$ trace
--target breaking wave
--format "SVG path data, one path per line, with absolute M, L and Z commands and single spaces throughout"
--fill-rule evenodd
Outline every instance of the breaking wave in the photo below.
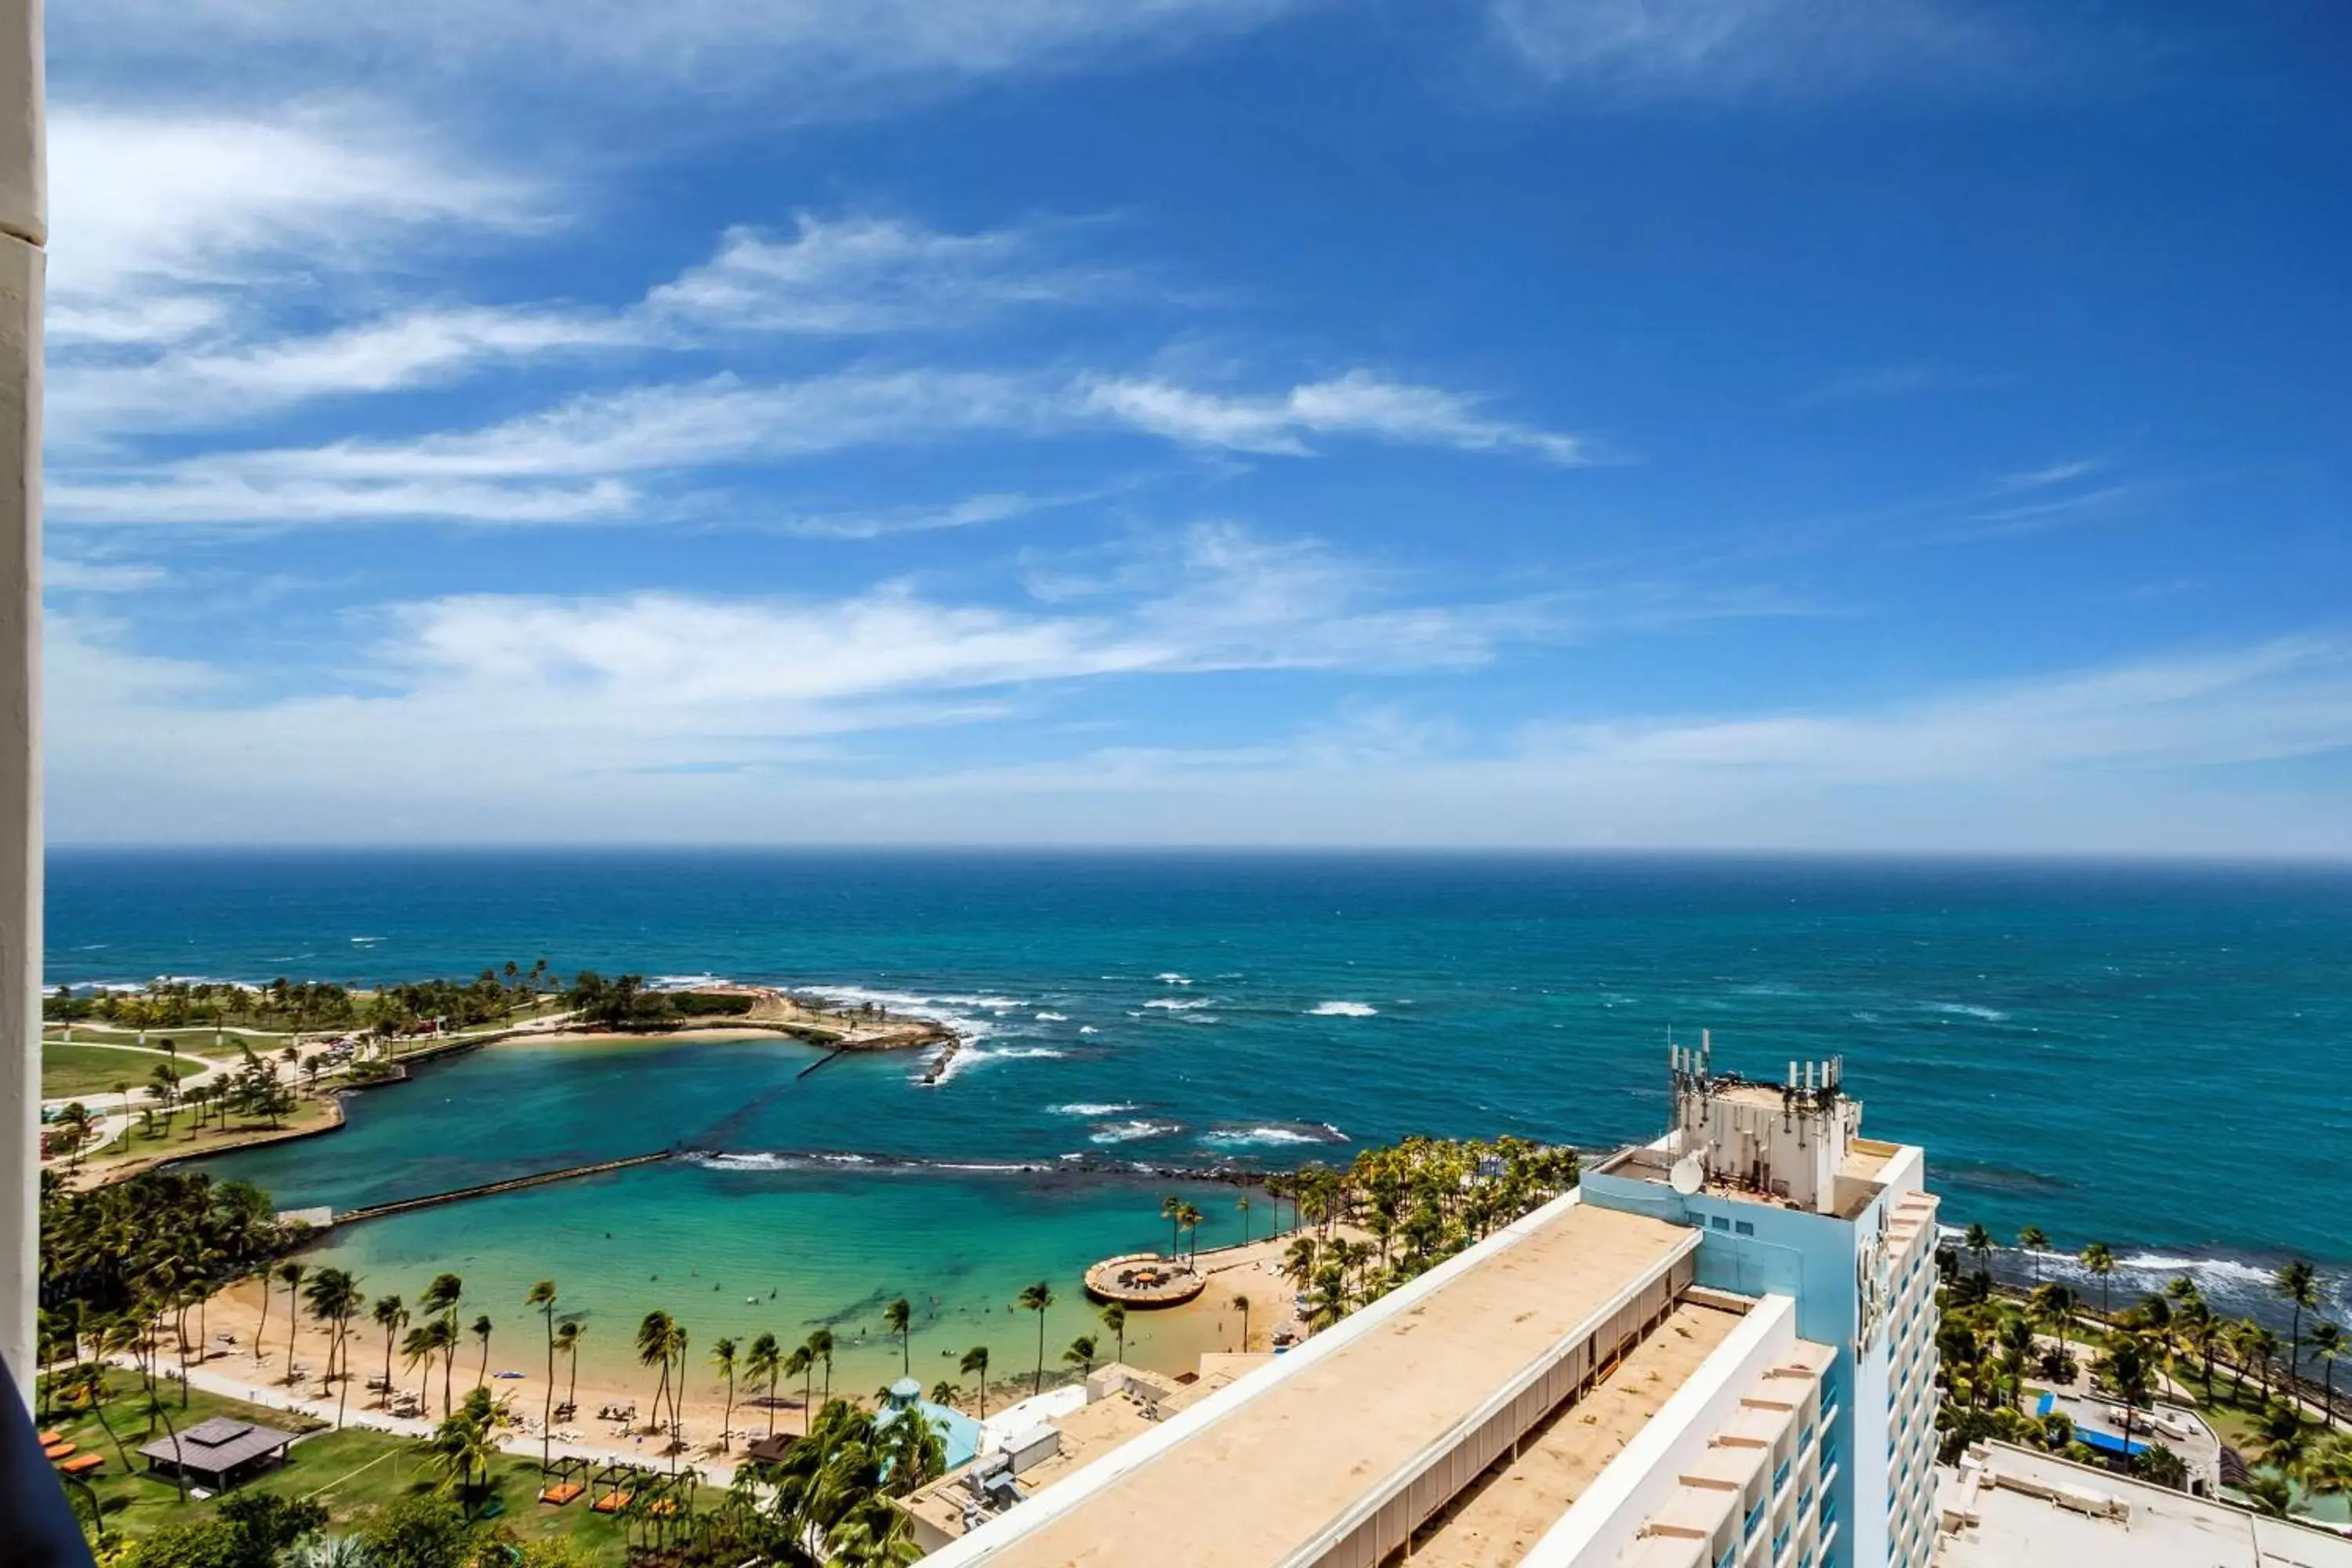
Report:
M 1057 1113 L 1071 1116 L 1091 1118 L 1105 1117 L 1135 1110 L 1138 1107 L 1131 1103 L 1110 1103 L 1074 1102 L 1055 1107 Z
M 1262 1123 L 1223 1127 L 1199 1136 L 1201 1144 L 1221 1148 L 1236 1148 L 1253 1146 L 1293 1146 L 1349 1142 L 1346 1133 L 1328 1123 Z
M 1308 1016 L 1320 1016 L 1366 1017 L 1377 1016 L 1379 1009 L 1368 1004 L 1351 1001 L 1325 1001 L 1308 1010 Z
M 1147 1139 L 1174 1135 L 1184 1131 L 1181 1122 L 1139 1119 L 1102 1123 L 1090 1134 L 1090 1142 L 1098 1145 L 1109 1145 Z
M 1213 1005 L 1210 998 L 1193 999 L 1156 999 L 1145 1003 L 1144 1007 L 1176 1012 L 1192 1011 L 1206 1008 Z

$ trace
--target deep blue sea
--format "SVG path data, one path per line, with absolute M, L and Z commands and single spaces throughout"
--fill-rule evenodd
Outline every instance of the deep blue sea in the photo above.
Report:
M 974 1042 L 943 1086 L 919 1088 L 912 1058 L 850 1058 L 799 1079 L 805 1054 L 612 1058 L 628 1100 L 572 1092 L 526 1049 L 466 1058 L 419 1083 L 361 1098 L 331 1160 L 320 1144 L 257 1151 L 219 1163 L 294 1203 L 353 1203 L 673 1142 L 733 1152 L 741 1169 L 779 1152 L 825 1150 L 981 1162 L 1108 1153 L 1168 1163 L 1329 1157 L 1406 1132 L 1517 1134 L 1595 1145 L 1656 1135 L 1665 1116 L 1665 1043 L 1712 1032 L 1717 1064 L 1776 1078 L 1790 1058 L 1843 1054 L 1870 1134 L 1924 1144 L 1950 1223 L 2040 1224 L 2069 1249 L 2098 1237 L 2154 1276 L 2191 1261 L 2216 1294 L 2247 1296 L 2281 1257 L 2306 1255 L 2327 1268 L 2339 1315 L 2352 1299 L 2352 869 L 1639 858 L 904 852 L 57 852 L 49 858 L 48 983 L 132 982 L 160 976 L 379 982 L 518 963 L 825 986 L 949 1017 Z M 449 1120 L 458 1100 L 509 1108 L 496 1126 Z

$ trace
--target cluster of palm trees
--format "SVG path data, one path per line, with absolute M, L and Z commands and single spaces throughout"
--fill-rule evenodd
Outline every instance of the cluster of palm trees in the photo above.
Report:
M 1414 1139 L 1360 1152 L 1346 1168 L 1310 1165 L 1269 1185 L 1276 1195 L 1292 1198 L 1299 1226 L 1282 1260 L 1283 1270 L 1305 1298 L 1307 1327 L 1319 1331 L 1574 1186 L 1579 1175 L 1575 1152 L 1507 1137 L 1491 1141 Z
M 151 1359 L 161 1351 L 167 1327 L 176 1343 L 183 1381 L 192 1351 L 200 1357 L 208 1328 L 205 1304 L 217 1289 L 268 1266 L 290 1238 L 265 1194 L 243 1182 L 217 1182 L 199 1173 L 152 1171 L 82 1193 L 68 1192 L 53 1170 L 42 1172 L 40 1200 L 40 1336 L 43 1365 L 62 1355 L 78 1363 L 86 1345 L 110 1342 Z
M 2272 1275 L 2270 1290 L 2289 1310 L 2286 1335 L 2263 1321 L 2217 1313 L 2194 1279 L 2182 1275 L 2119 1311 L 2113 1305 L 2111 1282 L 2119 1267 L 2109 1245 L 2092 1241 L 2078 1253 L 2078 1263 L 2100 1289 L 2095 1331 L 2082 1330 L 2090 1308 L 2069 1285 L 2040 1279 L 2052 1243 L 2046 1232 L 2029 1225 L 2017 1235 L 2032 1282 L 2021 1291 L 2001 1292 L 1991 1283 L 1990 1258 L 2000 1247 L 1985 1226 L 1971 1224 L 1962 1235 L 1958 1250 L 1977 1259 L 1977 1269 L 1948 1288 L 1939 1342 L 1946 1457 L 1989 1435 L 2090 1457 L 2062 1414 L 2036 1418 L 2022 1408 L 2029 1376 L 2071 1383 L 2080 1369 L 2073 1350 L 2078 1331 L 2100 1347 L 2091 1371 L 2123 1412 L 2126 1446 L 2137 1414 L 2168 1385 L 2218 1414 L 2233 1408 L 2252 1417 L 2240 1441 L 2258 1466 L 2244 1489 L 2256 1508 L 2284 1515 L 2297 1484 L 2314 1492 L 2352 1491 L 2352 1434 L 2337 1429 L 2335 1366 L 2352 1348 L 2340 1326 L 2314 1316 L 2322 1305 L 2317 1269 L 2306 1260 L 2289 1259 Z M 2130 1461 L 2137 1473 L 2166 1485 L 2186 1485 L 2182 1461 L 2158 1441 Z M 2317 1364 L 2316 1387 L 2305 1370 Z
M 740 1465 L 725 1502 L 698 1522 L 698 1561 L 824 1563 L 842 1568 L 902 1568 L 920 1557 L 906 1519 L 888 1500 L 910 1493 L 944 1472 L 946 1455 L 940 1434 L 929 1421 L 901 1413 L 863 1411 L 844 1400 L 832 1400 L 814 1415 L 805 1436 L 775 1462 Z

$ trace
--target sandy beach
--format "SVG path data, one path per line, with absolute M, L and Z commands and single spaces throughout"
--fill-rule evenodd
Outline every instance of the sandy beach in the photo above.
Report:
M 1192 1372 L 1203 1353 L 1244 1349 L 1242 1298 L 1249 1300 L 1247 1348 L 1264 1351 L 1278 1330 L 1297 1327 L 1290 1310 L 1294 1290 L 1278 1268 L 1290 1238 L 1286 1235 L 1199 1255 L 1207 1283 L 1200 1297 L 1181 1307 L 1130 1314 L 1130 1328 L 1150 1328 L 1148 1349 L 1130 1342 L 1129 1361 L 1171 1375 Z M 305 1316 L 292 1329 L 292 1363 L 302 1373 L 295 1386 L 285 1383 L 289 1335 L 286 1292 L 273 1282 L 265 1326 L 260 1285 L 248 1279 L 215 1295 L 205 1310 L 211 1342 L 202 1362 L 190 1363 L 197 1385 L 277 1407 L 299 1407 L 331 1421 L 340 1387 L 322 1393 L 319 1380 L 331 1347 L 327 1331 Z M 635 1364 L 630 1346 L 610 1334 L 583 1338 L 576 1376 L 561 1355 L 555 1364 L 555 1403 L 576 1396 L 579 1415 L 558 1425 L 558 1450 L 651 1461 L 664 1455 L 659 1434 L 646 1434 L 658 1373 Z M 541 1323 L 517 1308 L 498 1313 L 486 1370 L 478 1344 L 467 1336 L 457 1357 L 449 1388 L 459 1398 L 479 1381 L 509 1406 L 517 1424 L 503 1433 L 504 1445 L 519 1451 L 538 1451 L 540 1415 L 547 1402 L 546 1352 Z M 727 1414 L 726 1384 L 709 1367 L 709 1344 L 698 1342 L 690 1354 L 679 1414 L 688 1456 L 699 1466 L 724 1459 L 718 1447 Z M 384 1333 L 362 1319 L 347 1344 L 352 1374 L 345 1420 L 423 1436 L 431 1423 L 389 1415 L 382 1391 L 366 1386 L 384 1373 Z M 804 1417 L 801 1384 L 795 1380 L 780 1386 L 772 1411 L 739 1373 L 733 1417 L 734 1447 L 769 1431 L 799 1432 Z M 394 1346 L 391 1374 L 396 1388 L 425 1394 L 430 1415 L 441 1414 L 441 1370 L 405 1366 Z M 1024 1368 L 1009 1361 L 996 1367 L 988 1402 L 992 1408 L 1029 1390 Z M 928 1383 L 942 1376 L 965 1382 L 929 1347 L 918 1343 L 915 1372 Z M 605 1406 L 635 1407 L 640 1419 L 633 1425 L 595 1418 Z M 864 1400 L 875 1391 L 853 1386 L 836 1367 L 834 1394 Z M 1102 1362 L 1116 1356 L 1113 1336 L 1104 1330 L 1097 1334 Z M 469 1301 L 458 1312 L 463 1325 L 483 1309 Z M 1068 1368 L 1048 1366 L 1049 1381 L 1068 1376 Z M 968 1388 L 959 1403 L 972 1409 L 978 1403 Z M 820 1370 L 815 1395 L 821 1405 L 825 1392 Z M 257 1357 L 256 1327 L 264 1336 Z

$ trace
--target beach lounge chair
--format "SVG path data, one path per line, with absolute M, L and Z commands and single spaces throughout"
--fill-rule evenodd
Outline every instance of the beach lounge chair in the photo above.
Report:
M 102 1454 L 90 1453 L 64 1460 L 57 1466 L 63 1474 L 84 1476 L 102 1467 L 106 1461 Z
M 53 1462 L 66 1458 L 76 1452 L 77 1445 L 62 1439 L 43 1444 L 44 1458 Z
M 47 1430 L 38 1434 L 37 1438 L 38 1442 L 45 1447 L 64 1440 L 62 1433 L 56 1430 Z
M 544 1503 L 561 1507 L 577 1499 L 584 1489 L 581 1483 L 567 1481 L 542 1489 L 540 1495 L 540 1500 Z
M 602 1513 L 617 1513 L 631 1501 L 634 1494 L 628 1491 L 616 1491 L 606 1495 L 595 1500 L 592 1505 L 592 1510 Z

